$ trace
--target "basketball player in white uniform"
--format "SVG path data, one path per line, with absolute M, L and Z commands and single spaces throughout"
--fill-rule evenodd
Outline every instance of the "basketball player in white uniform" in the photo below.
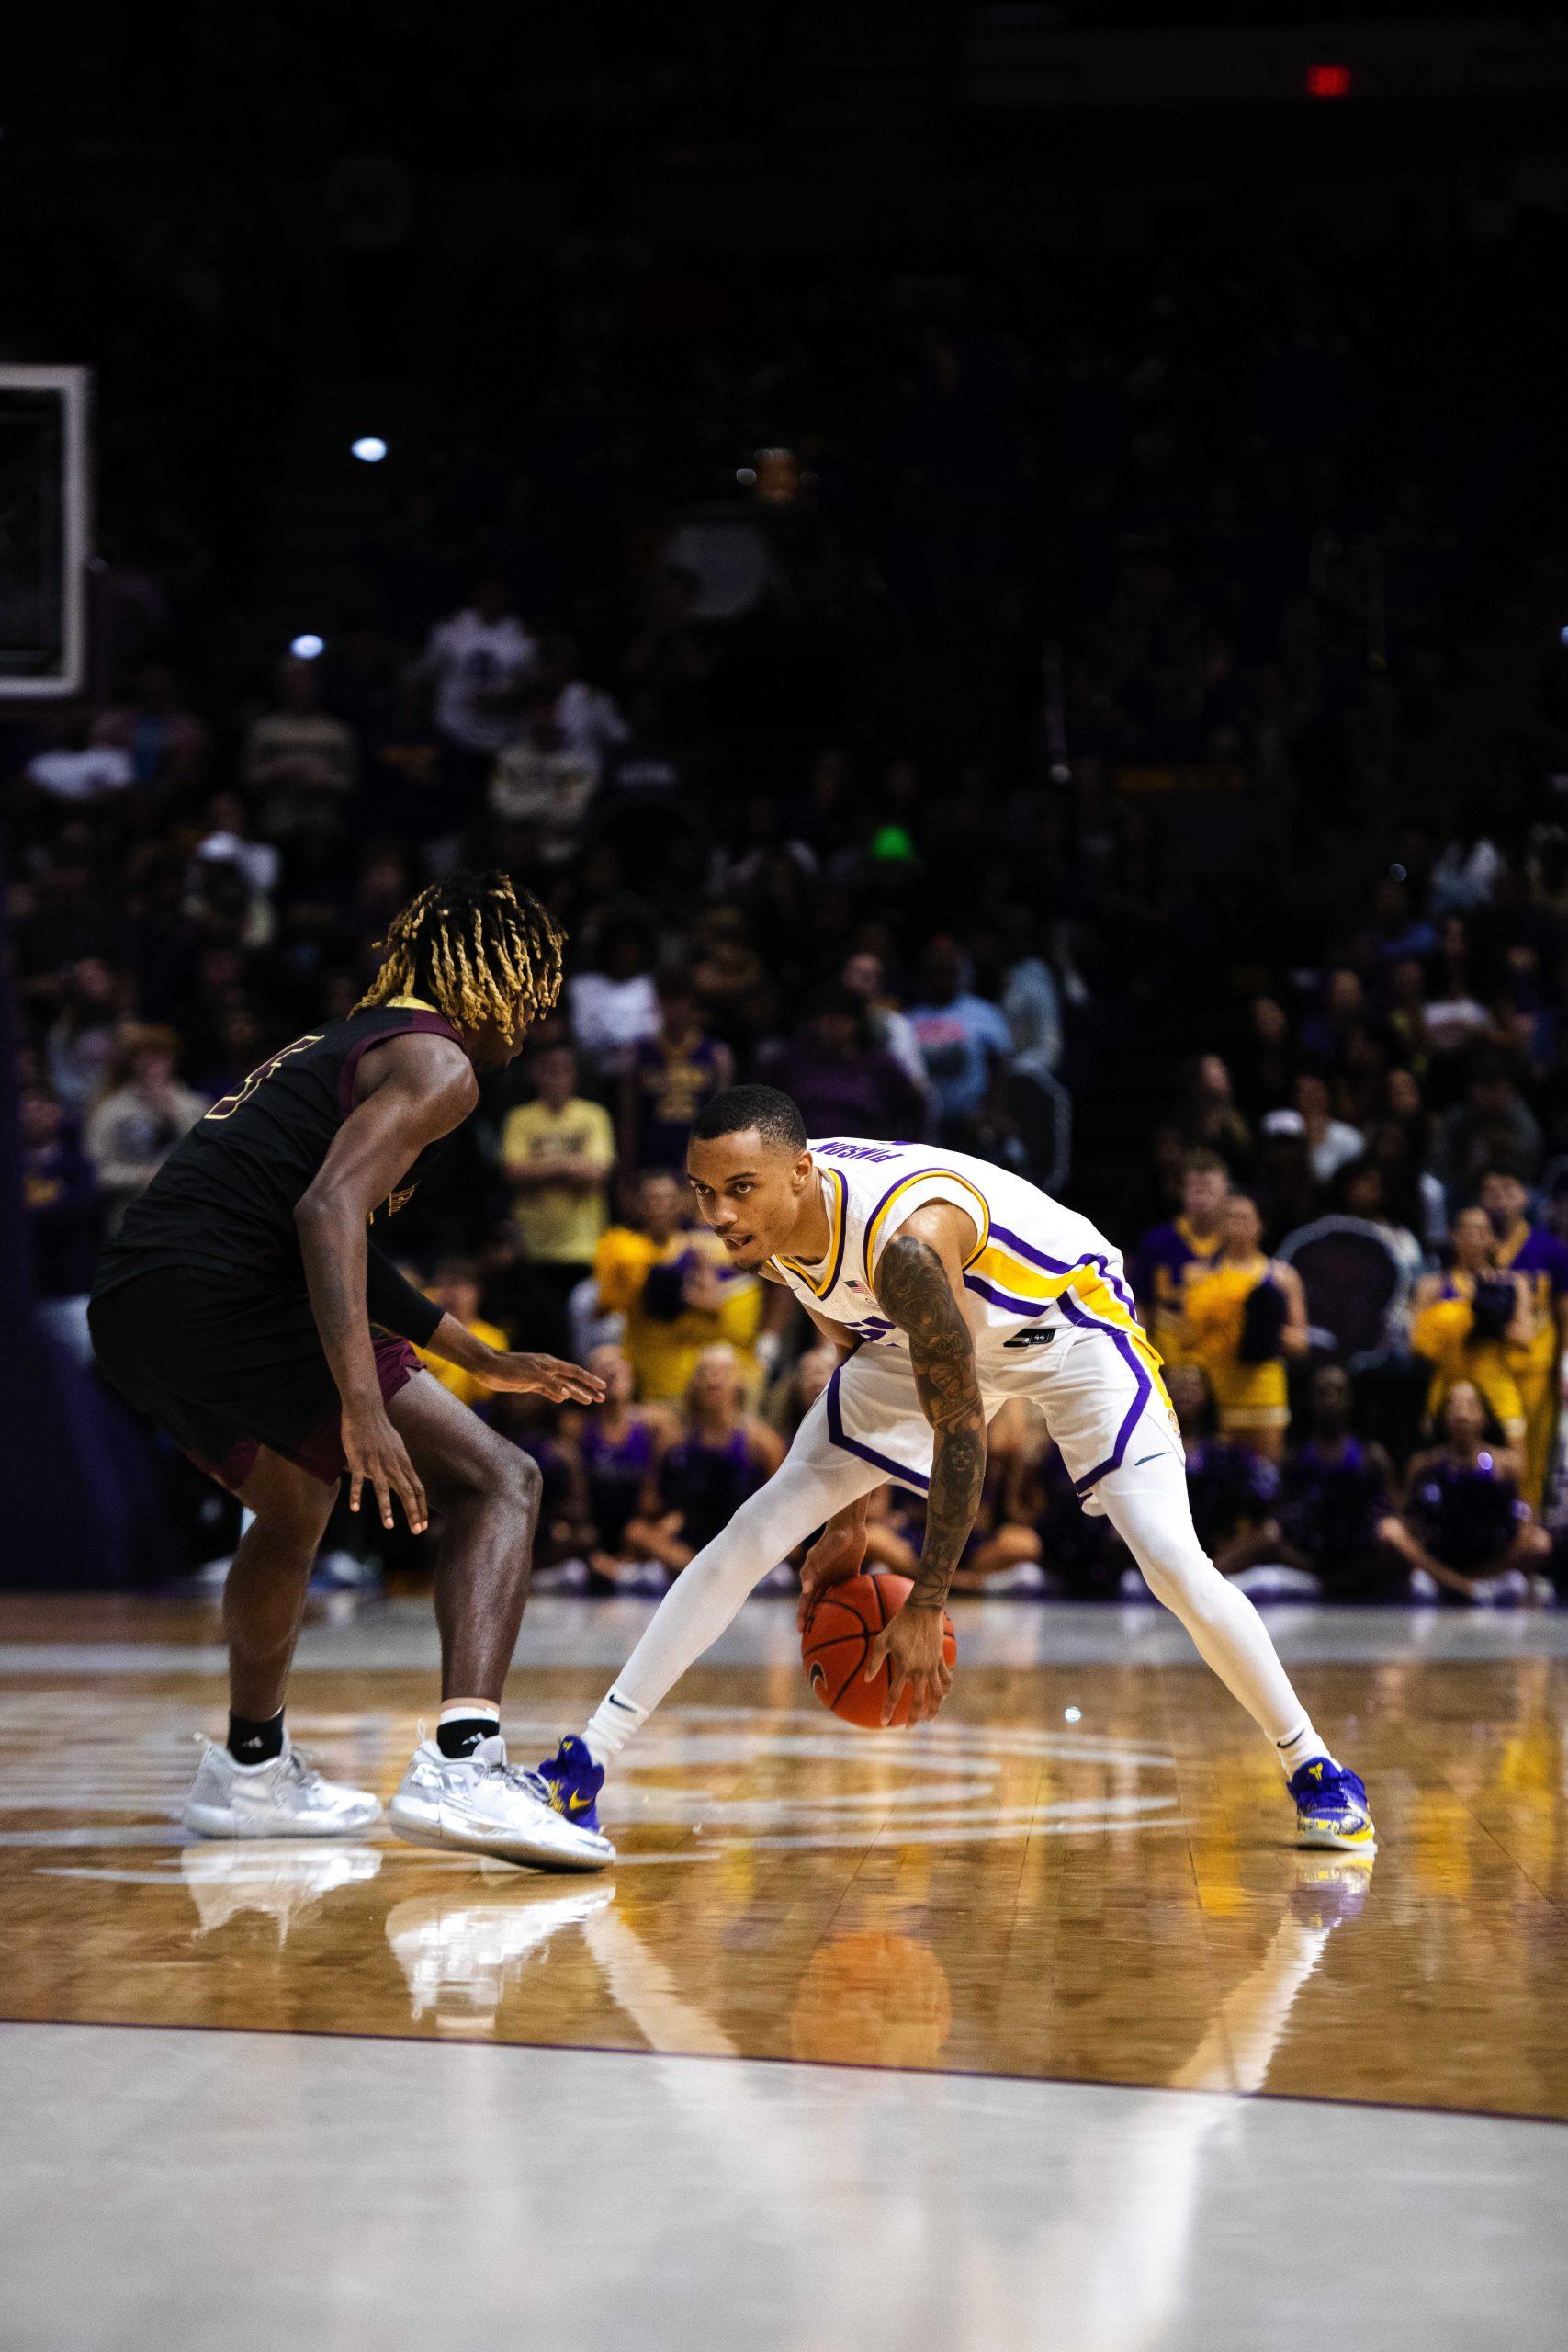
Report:
M 922 1558 L 908 1600 L 875 1641 L 867 1678 L 890 1660 L 890 1707 L 908 1682 L 916 1722 L 937 1713 L 951 1680 L 942 1657 L 942 1610 L 982 1496 L 988 1421 L 1010 1396 L 1037 1404 L 1088 1510 L 1109 1514 L 1155 1595 L 1181 1619 L 1199 1651 L 1274 1746 L 1296 1803 L 1300 1842 L 1367 1850 L 1375 1838 L 1361 1781 L 1335 1761 L 1295 1694 L 1252 1602 L 1218 1573 L 1196 1539 L 1188 1499 L 1183 1450 L 1155 1351 L 1135 1318 L 1119 1253 L 1091 1224 L 1017 1176 L 978 1159 L 926 1147 L 837 1137 L 808 1143 L 796 1104 L 775 1089 L 744 1085 L 720 1095 L 698 1116 L 687 1162 L 699 1209 L 739 1268 L 786 1284 L 841 1356 L 824 1393 L 805 1418 L 783 1466 L 682 1573 L 588 1727 L 541 1769 L 558 1809 L 592 1826 L 604 1768 L 685 1670 L 725 1629 L 759 1580 L 814 1529 L 824 1530 L 806 1563 L 804 1607 L 825 1586 L 859 1571 L 869 1494 L 889 1476 L 921 1488 L 928 1498 Z

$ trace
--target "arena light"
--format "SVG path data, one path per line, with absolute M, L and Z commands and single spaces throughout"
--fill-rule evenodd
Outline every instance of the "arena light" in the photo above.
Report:
M 306 661 L 315 661 L 324 653 L 325 646 L 323 639 L 317 634 L 308 633 L 295 637 L 290 642 L 289 651 L 294 657 Z
M 378 436 L 371 435 L 359 437 L 351 446 L 351 454 L 363 464 L 377 464 L 385 459 L 389 453 L 388 445 L 385 440 Z
M 1081 1710 L 1076 1706 L 1069 1706 L 1064 1712 L 1064 1720 L 1070 1724 L 1075 1724 L 1081 1720 Z
M 1312 64 L 1307 68 L 1306 80 L 1307 96 L 1315 99 L 1338 99 L 1347 97 L 1351 94 L 1352 79 L 1350 68 L 1343 64 Z

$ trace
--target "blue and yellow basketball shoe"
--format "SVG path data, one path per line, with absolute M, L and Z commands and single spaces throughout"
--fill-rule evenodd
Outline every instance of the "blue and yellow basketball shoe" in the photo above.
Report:
M 1319 1757 L 1301 1765 L 1287 1784 L 1297 1807 L 1297 1841 L 1299 1846 L 1365 1852 L 1374 1849 L 1376 1841 L 1364 1784 L 1359 1776 L 1337 1764 L 1328 1757 Z
M 600 1829 L 596 1804 L 605 1778 L 604 1768 L 595 1763 L 583 1739 L 570 1734 L 562 1739 L 554 1758 L 540 1762 L 537 1776 L 551 1808 L 576 1825 L 595 1832 Z

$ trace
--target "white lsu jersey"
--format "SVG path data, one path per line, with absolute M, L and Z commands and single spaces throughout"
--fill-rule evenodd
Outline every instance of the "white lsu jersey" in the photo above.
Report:
M 907 1348 L 908 1339 L 881 1310 L 874 1293 L 874 1272 L 887 1241 L 916 1210 L 933 1202 L 952 1202 L 970 1216 L 976 1234 L 963 1271 L 970 1320 L 980 1363 L 1008 1362 L 1065 1327 L 1108 1330 L 1152 1373 L 1161 1361 L 1136 1319 L 1120 1253 L 1090 1222 L 1015 1174 L 976 1158 L 919 1145 L 833 1136 L 809 1144 L 822 1181 L 829 1222 L 829 1251 L 816 1265 L 777 1257 L 771 1265 L 805 1306 L 853 1332 L 863 1343 Z

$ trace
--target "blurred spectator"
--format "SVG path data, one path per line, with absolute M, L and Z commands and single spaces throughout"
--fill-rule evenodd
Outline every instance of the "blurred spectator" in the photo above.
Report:
M 989 1425 L 987 1471 L 980 1503 L 953 1581 L 954 1590 L 1001 1594 L 1043 1593 L 1050 1582 L 1040 1565 L 1043 1537 L 1019 1503 L 1040 1445 L 1038 1417 L 1021 1400 L 1011 1399 L 1001 1408 Z M 918 1569 L 925 1526 L 925 1498 L 908 1487 L 894 1486 L 887 1493 L 887 1507 L 868 1529 L 867 1561 L 912 1579 Z
M 659 1024 L 656 1034 L 635 1043 L 620 1083 L 621 1149 L 624 1170 L 671 1170 L 684 1180 L 686 1147 L 692 1124 L 703 1105 L 733 1081 L 734 1061 L 728 1046 L 708 1035 L 699 1017 L 690 979 L 683 971 L 671 967 L 660 974 L 657 985 Z
M 1418 965 L 1437 950 L 1438 933 L 1430 922 L 1413 912 L 1408 887 L 1402 877 L 1390 874 L 1379 880 L 1374 892 L 1367 942 L 1373 956 L 1386 967 L 1404 959 L 1416 959 Z
M 1425 978 L 1422 964 L 1416 957 L 1402 957 L 1393 964 L 1389 974 L 1389 1001 L 1387 1025 L 1394 1048 L 1410 1070 L 1417 1076 L 1426 1069 L 1435 1047 L 1427 1028 Z
M 357 774 L 357 745 L 348 726 L 321 708 L 315 662 L 290 656 L 279 665 L 276 696 L 270 710 L 253 720 L 246 732 L 241 760 L 242 781 L 258 808 L 261 830 L 269 839 L 287 842 L 305 834 L 330 834 L 341 828 Z
M 500 1352 L 507 1351 L 510 1343 L 506 1331 L 482 1316 L 482 1288 L 479 1267 L 469 1261 L 455 1259 L 442 1261 L 426 1289 L 426 1295 L 484 1344 Z M 436 1381 L 469 1408 L 488 1413 L 496 1393 L 466 1371 L 421 1349 L 415 1351 Z
M 200 862 L 214 861 L 231 865 L 241 871 L 249 890 L 269 899 L 276 891 L 282 870 L 282 854 L 273 842 L 255 837 L 243 800 L 238 793 L 227 791 L 215 794 L 207 805 L 206 827 L 193 852 L 193 867 Z M 192 887 L 193 870 L 187 868 L 186 888 Z
M 113 748 L 130 754 L 136 786 L 144 789 L 156 788 L 167 797 L 185 798 L 202 783 L 209 755 L 209 731 L 199 718 L 181 703 L 175 673 L 163 663 L 150 663 L 136 673 L 129 698 L 107 710 L 93 727 L 92 743 Z
M 24 1087 L 19 1104 L 22 1153 L 22 1197 L 30 1250 L 33 1293 L 43 1320 L 81 1362 L 91 1358 L 85 1311 L 102 1223 L 96 1173 L 63 1106 L 46 1088 Z
M 1544 1143 L 1539 1125 L 1506 1066 L 1490 1053 L 1483 1053 L 1471 1066 L 1464 1097 L 1438 1121 L 1434 1151 L 1434 1168 L 1454 1196 L 1461 1197 L 1472 1191 L 1486 1163 L 1499 1157 L 1532 1178 L 1540 1170 Z
M 577 1441 L 583 1478 L 583 1553 L 593 1577 L 614 1587 L 624 1569 L 641 1556 L 626 1532 L 643 1506 L 660 1441 L 671 1438 L 674 1427 L 666 1410 L 635 1404 L 635 1376 L 631 1363 L 622 1348 L 605 1345 L 592 1351 L 587 1367 L 605 1382 L 604 1405 L 583 1415 Z
M 1480 1178 L 1479 1204 L 1490 1222 L 1494 1240 L 1493 1261 L 1499 1272 L 1522 1281 L 1529 1293 L 1532 1326 L 1530 1337 L 1513 1360 L 1513 1369 L 1525 1420 L 1523 1493 L 1534 1510 L 1542 1508 L 1558 1410 L 1560 1363 L 1568 1346 L 1568 1244 L 1529 1218 L 1529 1190 L 1515 1168 L 1506 1165 L 1489 1167 Z
M 872 949 L 861 949 L 847 958 L 841 976 L 843 984 L 864 1005 L 870 1040 L 900 1066 L 925 1101 L 930 1082 L 918 1037 L 907 1015 L 887 993 L 883 958 Z
M 840 1350 L 832 1343 L 822 1339 L 805 1348 L 790 1367 L 773 1381 L 765 1398 L 764 1416 L 786 1442 L 793 1438 L 809 1410 L 827 1387 L 840 1361 Z
M 1426 1258 L 1419 1238 L 1407 1224 L 1390 1214 L 1389 1185 L 1384 1169 L 1376 1159 L 1366 1154 L 1347 1162 L 1339 1170 L 1331 1194 L 1337 1213 L 1373 1226 L 1398 1260 L 1407 1290 L 1414 1286 L 1422 1271 Z
M 684 1395 L 697 1359 L 705 1348 L 724 1342 L 733 1349 L 749 1389 L 755 1389 L 761 1374 L 755 1351 L 763 1307 L 761 1282 L 733 1270 L 716 1236 L 705 1229 L 683 1231 L 679 1221 L 688 1197 L 672 1176 L 657 1171 L 643 1178 L 638 1193 L 638 1227 L 611 1227 L 595 1251 L 593 1271 L 600 1307 L 626 1316 L 625 1348 L 635 1373 L 637 1396 L 645 1402 L 678 1402 Z
M 1278 1486 L 1278 1473 L 1254 1447 L 1214 1433 L 1214 1407 L 1203 1370 L 1196 1363 L 1180 1363 L 1170 1369 L 1168 1385 L 1183 1438 L 1189 1495 L 1199 1540 L 1224 1575 L 1255 1556 L 1252 1538 L 1269 1522 Z
M 628 1548 L 678 1574 L 704 1546 L 720 1534 L 742 1502 L 761 1485 L 784 1459 L 784 1447 L 773 1430 L 744 1410 L 742 1377 L 733 1349 L 713 1344 L 702 1350 L 686 1383 L 677 1427 L 659 1442 L 639 1512 L 627 1524 L 625 1540 Z
M 1289 1017 L 1277 998 L 1265 994 L 1254 997 L 1248 1008 L 1247 1035 L 1239 1056 L 1239 1094 L 1244 1111 L 1256 1119 L 1289 1093 L 1295 1066 Z
M 1332 1068 L 1340 1061 L 1346 1041 L 1365 1020 L 1366 996 L 1359 972 L 1348 966 L 1339 966 L 1327 972 L 1321 1007 L 1303 1023 L 1300 1040 L 1302 1053 L 1322 1068 Z M 1305 1108 L 1298 1100 L 1296 1107 L 1306 1114 Z
M 512 1194 L 511 1216 L 533 1284 L 548 1301 L 547 1331 L 530 1323 L 530 1341 L 546 1352 L 562 1353 L 570 1343 L 566 1314 L 568 1295 L 592 1271 L 594 1253 L 607 1223 L 615 1138 L 609 1114 L 602 1105 L 577 1093 L 577 1057 L 569 1043 L 545 1042 L 533 1054 L 529 1069 L 537 1098 L 508 1112 L 502 1134 L 502 1167 Z
M 1193 1068 L 1182 1125 L 1190 1147 L 1208 1149 L 1219 1155 L 1233 1170 L 1245 1170 L 1251 1163 L 1252 1134 L 1235 1103 L 1233 1080 L 1227 1063 L 1217 1054 L 1201 1055 Z
M 107 1231 L 112 1234 L 130 1200 L 144 1189 L 175 1145 L 207 1111 L 205 1100 L 175 1078 L 180 1044 L 175 1032 L 165 1027 L 127 1024 L 120 1034 L 107 1073 L 108 1088 L 86 1120 L 84 1141 L 104 1198 Z
M 815 1011 L 791 1041 L 776 1048 L 762 1065 L 767 1080 L 795 1098 L 810 1136 L 845 1135 L 891 1140 L 918 1136 L 923 1121 L 924 1100 L 897 1064 L 872 1043 L 861 999 L 840 984 L 825 989 Z
M 1340 1365 L 1326 1363 L 1314 1367 L 1306 1390 L 1305 1433 L 1292 1442 L 1280 1471 L 1274 1515 L 1244 1550 L 1245 1558 L 1277 1561 L 1317 1578 L 1325 1598 L 1375 1600 L 1403 1598 L 1404 1570 L 1385 1542 L 1384 1530 L 1393 1487 L 1392 1469 L 1384 1448 L 1353 1435 L 1354 1396 L 1348 1374 Z
M 459 756 L 487 765 L 518 732 L 521 695 L 536 667 L 537 645 L 513 610 L 510 593 L 503 581 L 489 576 L 476 582 L 469 605 L 434 626 L 417 667 L 417 674 L 433 682 L 433 718 L 438 733 Z
M 810 882 L 818 871 L 818 859 L 806 842 L 791 836 L 785 828 L 785 812 L 774 797 L 759 793 L 747 801 L 743 816 L 744 831 L 741 843 L 736 854 L 724 859 L 717 873 L 720 888 L 741 898 L 760 890 L 773 865 L 781 865 L 793 870 L 798 879 Z
M 1043 1581 L 1039 1589 L 1082 1600 L 1112 1597 L 1128 1570 L 1143 1590 L 1142 1581 L 1106 1517 L 1085 1512 L 1060 1452 L 1037 1417 L 1024 1432 L 1012 1462 L 1002 1510 L 1006 1526 L 1032 1531 L 1038 1540 L 1037 1557 Z
M 1266 1214 L 1266 1230 L 1277 1240 L 1312 1220 L 1321 1210 L 1321 1195 L 1313 1170 L 1304 1120 L 1293 1108 L 1268 1112 L 1261 1124 L 1258 1156 L 1259 1180 L 1258 1197 Z
M 1368 1133 L 1369 1155 L 1382 1170 L 1388 1202 L 1398 1216 L 1416 1232 L 1428 1251 L 1440 1248 L 1448 1236 L 1447 1197 L 1442 1183 L 1427 1164 L 1430 1126 L 1416 1080 L 1410 1071 L 1396 1069 L 1389 1072 L 1385 1083 L 1385 1114 L 1372 1125 Z
M 1224 1161 L 1213 1151 L 1198 1150 L 1185 1156 L 1181 1179 L 1181 1210 L 1174 1219 L 1145 1231 L 1133 1261 L 1133 1285 L 1141 1314 L 1154 1343 L 1169 1364 L 1180 1362 L 1185 1338 L 1186 1289 L 1192 1272 L 1212 1262 L 1221 1246 L 1221 1211 L 1229 1191 L 1229 1176 Z
M 1326 1080 L 1315 1071 L 1303 1069 L 1297 1072 L 1293 1087 L 1294 1107 L 1303 1125 L 1314 1180 L 1321 1187 L 1326 1187 L 1341 1167 L 1364 1150 L 1364 1136 L 1355 1128 L 1332 1115 L 1330 1091 Z
M 739 908 L 717 905 L 705 910 L 694 927 L 691 967 L 693 983 L 705 1021 L 734 1048 L 760 1033 L 776 996 L 766 967 L 752 939 L 745 914 Z
M 1526 1414 L 1516 1374 L 1531 1351 L 1537 1310 L 1531 1287 L 1520 1272 L 1499 1272 L 1495 1264 L 1495 1238 L 1485 1209 L 1473 1205 L 1456 1214 L 1450 1230 L 1452 1262 L 1448 1271 L 1425 1273 L 1416 1286 L 1411 1326 L 1411 1349 L 1433 1367 L 1427 1399 L 1427 1417 L 1436 1425 L 1451 1387 L 1460 1381 L 1473 1384 L 1509 1448 L 1523 1448 Z
M 938 1116 L 940 1140 L 961 1149 L 973 1136 L 975 1126 L 992 1090 L 998 1072 L 1011 1052 L 1011 1035 L 998 1006 L 970 989 L 968 959 L 954 939 L 943 935 L 930 942 L 921 961 L 920 1001 L 910 1008 L 908 1019 L 920 1049 Z
M 622 673 L 629 684 L 655 696 L 661 727 L 678 742 L 694 733 L 705 708 L 705 688 L 714 667 L 711 652 L 694 620 L 699 583 L 694 574 L 680 565 L 664 565 L 649 582 L 642 622 L 623 656 Z
M 609 756 L 630 739 L 630 729 L 610 693 L 583 677 L 577 645 L 569 636 L 554 635 L 540 639 L 530 685 L 530 703 L 536 711 L 542 708 L 564 755 L 588 768 L 596 789 Z
M 610 917 L 601 932 L 592 961 L 568 979 L 568 1002 L 573 1035 L 581 1052 L 602 1073 L 617 1074 L 626 1068 L 637 1045 L 659 1035 L 660 1017 L 653 970 L 653 943 L 648 924 L 639 917 L 623 914 Z
M 1382 1538 L 1410 1566 L 1415 1597 L 1476 1602 L 1530 1602 L 1550 1596 L 1542 1573 L 1551 1553 L 1551 1538 L 1535 1523 L 1517 1490 L 1519 1456 L 1487 1440 L 1487 1407 L 1475 1382 L 1461 1378 L 1449 1388 L 1442 1408 L 1442 1442 L 1411 1462 L 1402 1510 L 1382 1521 Z
M 1305 1354 L 1310 1344 L 1304 1296 L 1299 1277 L 1290 1266 L 1264 1256 L 1261 1247 L 1263 1226 L 1256 1203 L 1246 1193 L 1232 1193 L 1220 1212 L 1221 1243 L 1208 1267 L 1193 1271 L 1188 1282 L 1182 1353 L 1203 1368 L 1215 1401 L 1220 1433 L 1247 1442 L 1271 1463 L 1281 1459 L 1289 1418 L 1286 1359 Z
M 554 697 L 536 693 L 519 717 L 517 735 L 499 752 L 489 786 L 489 808 L 502 831 L 503 855 L 511 865 L 536 861 L 549 873 L 557 873 L 577 854 L 601 780 L 597 759 L 568 742 L 557 717 Z
M 82 957 L 65 973 L 60 993 L 60 1009 L 45 1040 L 45 1054 L 51 1084 L 67 1110 L 81 1117 L 105 1089 L 118 1040 L 126 991 L 121 978 L 102 957 Z

